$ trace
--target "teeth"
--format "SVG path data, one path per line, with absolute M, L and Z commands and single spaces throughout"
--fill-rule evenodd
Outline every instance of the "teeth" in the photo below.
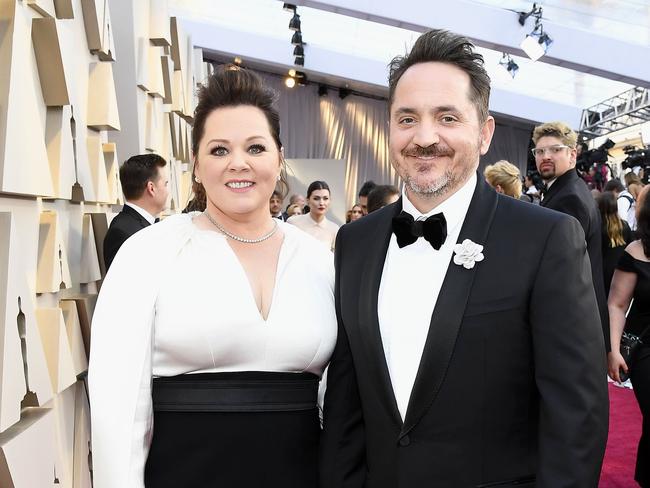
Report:
M 230 182 L 226 184 L 228 185 L 227 186 L 231 188 L 237 188 L 235 189 L 250 187 L 248 186 L 252 186 L 253 183 L 251 182 Z

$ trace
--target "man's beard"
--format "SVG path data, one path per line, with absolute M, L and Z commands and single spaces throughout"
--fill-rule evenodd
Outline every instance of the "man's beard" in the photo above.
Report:
M 463 165 L 460 169 L 460 173 L 454 173 L 451 167 L 445 168 L 444 173 L 439 177 L 422 184 L 418 183 L 415 178 L 408 174 L 403 177 L 404 183 L 409 191 L 423 198 L 432 199 L 443 196 L 456 189 L 469 178 L 474 170 L 471 165 Z M 434 145 L 424 148 L 418 146 L 401 151 L 402 157 L 448 157 L 453 158 L 454 152 L 450 149 L 443 146 Z M 425 170 L 431 165 L 428 163 L 423 163 L 415 167 L 416 171 Z

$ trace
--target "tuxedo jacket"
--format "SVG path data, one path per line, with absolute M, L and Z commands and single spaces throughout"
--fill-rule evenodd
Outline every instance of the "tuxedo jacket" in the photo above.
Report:
M 593 196 L 585 183 L 578 175 L 575 170 L 570 170 L 558 177 L 545 194 L 540 205 L 575 217 L 580 223 L 584 231 L 591 268 L 592 278 L 597 301 L 601 324 L 607 352 L 610 350 L 609 319 L 603 273 L 601 222 L 601 217 Z
M 124 205 L 122 210 L 114 217 L 105 236 L 103 246 L 105 265 L 107 272 L 119 249 L 122 245 L 129 237 L 150 224 L 143 216 L 130 206 Z
M 450 262 L 434 311 L 404 421 L 397 407 L 383 350 L 377 310 L 379 286 L 390 238 L 392 217 L 401 211 L 401 200 L 341 228 L 335 252 L 336 277 L 335 294 L 339 332 L 328 374 L 321 453 L 321 488 L 349 488 L 484 487 L 593 488 L 597 486 L 608 430 L 608 405 L 605 352 L 582 228 L 574 218 L 495 193 L 480 177 L 457 242 L 469 239 L 484 246 L 485 259 L 470 270 Z M 427 280 L 427 268 L 412 270 L 412 280 Z

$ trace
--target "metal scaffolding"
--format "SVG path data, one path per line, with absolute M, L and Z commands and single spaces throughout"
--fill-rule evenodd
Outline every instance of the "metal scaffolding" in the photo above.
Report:
M 584 110 L 582 114 L 580 131 L 586 140 L 606 135 L 615 131 L 650 121 L 650 88 L 636 87 Z

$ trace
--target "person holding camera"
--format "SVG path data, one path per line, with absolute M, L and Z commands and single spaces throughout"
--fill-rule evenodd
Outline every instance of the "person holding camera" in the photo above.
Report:
M 640 195 L 637 216 L 637 239 L 627 246 L 614 273 L 608 300 L 608 305 L 610 318 L 611 350 L 608 354 L 609 376 L 620 383 L 630 377 L 643 418 L 642 432 L 637 455 L 635 479 L 642 487 L 650 487 L 650 299 L 650 199 L 646 198 L 649 190 L 645 189 Z M 621 352 L 621 341 L 627 349 L 625 359 Z M 626 318 L 625 314 L 629 307 L 631 301 L 632 305 Z

